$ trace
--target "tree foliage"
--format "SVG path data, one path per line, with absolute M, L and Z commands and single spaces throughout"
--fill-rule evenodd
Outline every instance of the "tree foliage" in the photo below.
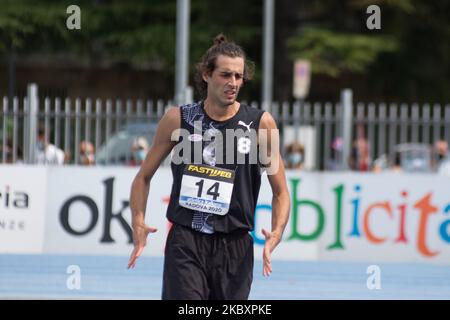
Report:
M 0 13 L 0 34 L 1 44 L 0 51 L 6 52 L 12 49 L 19 53 L 28 55 L 49 56 L 63 54 L 82 64 L 99 64 L 110 65 L 116 63 L 128 63 L 137 68 L 164 69 L 173 66 L 174 62 L 176 6 L 175 1 L 142 1 L 136 2 L 112 1 L 78 1 L 77 5 L 81 8 L 81 30 L 67 30 L 66 21 L 69 15 L 66 10 L 73 1 L 40 1 L 38 5 L 33 4 L 34 1 L 24 0 L 11 1 L 7 0 L 2 6 Z
M 314 73 L 337 77 L 344 73 L 358 73 L 365 76 L 372 92 L 380 96 L 392 99 L 414 101 L 448 101 L 450 97 L 450 78 L 448 70 L 450 70 L 450 2 L 443 0 L 430 1 L 422 0 L 319 0 L 304 5 L 303 9 L 306 13 L 299 19 L 296 32 L 288 39 L 287 43 L 292 58 L 304 57 L 311 60 Z M 368 30 L 366 26 L 366 8 L 373 3 L 381 8 L 381 30 Z
M 338 78 L 345 74 L 358 74 L 366 79 L 374 93 L 395 99 L 449 101 L 450 94 L 450 2 L 446 0 L 295 0 L 276 0 L 277 16 L 275 31 L 277 46 L 274 52 L 287 52 L 291 61 L 275 62 L 275 69 L 285 75 L 281 80 L 275 79 L 274 85 L 278 88 L 291 86 L 292 77 L 286 76 L 286 70 L 292 70 L 292 60 L 299 57 L 310 59 L 314 73 Z M 145 0 L 137 1 L 109 0 L 60 0 L 2 0 L 0 4 L 0 56 L 5 62 L 11 53 L 39 61 L 63 58 L 74 64 L 109 67 L 116 64 L 125 65 L 130 68 L 163 72 L 173 78 L 175 70 L 176 23 L 176 0 Z M 254 99 L 258 99 L 261 76 L 263 0 L 233 0 L 223 1 L 191 0 L 190 57 L 191 77 L 196 63 L 211 44 L 214 36 L 222 32 L 245 48 L 250 58 L 256 62 L 256 76 L 248 91 Z M 68 30 L 66 26 L 66 8 L 75 2 L 82 10 L 82 30 Z M 366 8 L 373 3 L 381 7 L 381 30 L 371 31 L 366 28 Z M 283 26 L 284 32 L 277 33 Z M 166 85 L 172 88 L 173 82 Z
M 333 32 L 329 30 L 317 28 L 305 28 L 302 33 L 302 37 L 295 37 L 288 40 L 288 45 L 295 58 L 304 58 L 310 60 L 312 64 L 312 71 L 316 73 L 321 73 L 335 77 L 339 76 L 342 71 L 364 73 L 370 65 L 376 61 L 377 56 L 383 52 L 390 52 L 394 51 L 398 48 L 398 44 L 393 37 L 377 37 L 355 34 Z

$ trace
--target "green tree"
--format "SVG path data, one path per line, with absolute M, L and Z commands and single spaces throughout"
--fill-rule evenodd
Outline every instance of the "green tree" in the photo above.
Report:
M 77 5 L 81 8 L 82 23 L 81 30 L 68 30 L 66 26 L 66 20 L 68 16 L 66 9 L 73 1 L 40 1 L 38 5 L 29 0 L 5 0 L 0 11 L 0 52 L 7 53 L 12 49 L 17 53 L 30 55 L 51 57 L 62 54 L 80 64 L 103 64 L 108 65 L 120 62 L 125 62 L 139 68 L 170 69 L 174 61 L 175 23 L 176 19 L 175 14 L 176 2 L 159 0 L 134 2 L 114 1 L 78 1 Z
M 275 99 L 282 100 L 291 98 L 292 76 L 292 61 L 299 57 L 311 59 L 314 75 L 334 80 L 336 95 L 342 85 L 364 87 L 368 98 L 376 97 L 388 100 L 446 102 L 450 99 L 450 60 L 450 2 L 446 0 L 325 0 L 307 1 L 276 0 L 275 39 Z M 0 58 L 5 64 L 12 63 L 14 56 L 34 61 L 53 63 L 54 58 L 61 59 L 71 65 L 111 67 L 117 65 L 130 69 L 157 71 L 167 76 L 157 81 L 164 82 L 169 92 L 173 95 L 175 65 L 176 23 L 176 0 L 127 1 L 115 0 L 80 0 L 75 2 L 82 10 L 82 29 L 70 31 L 66 27 L 66 8 L 74 2 L 69 0 L 54 1 L 50 0 L 2 0 L 0 14 Z M 221 32 L 244 47 L 249 57 L 256 65 L 255 79 L 243 91 L 243 100 L 260 99 L 261 72 L 263 0 L 237 0 L 221 1 L 191 0 L 190 61 L 192 78 L 194 67 L 203 53 L 212 43 L 213 36 Z M 367 30 L 366 25 L 366 7 L 374 3 L 381 8 L 381 30 Z M 313 89 L 321 86 L 321 82 L 313 82 Z
M 306 28 L 302 30 L 302 35 L 293 37 L 288 40 L 288 46 L 292 52 L 294 58 L 304 58 L 310 60 L 312 65 L 312 72 L 324 74 L 334 77 L 338 76 L 345 71 L 363 73 L 367 71 L 369 66 L 374 63 L 378 55 L 383 52 L 391 52 L 396 50 L 398 46 L 397 42 L 394 38 L 386 36 L 379 36 L 375 37 L 357 34 L 334 32 L 326 29 L 314 28 Z
M 81 0 L 75 2 L 81 9 L 81 30 L 67 30 L 66 25 L 67 14 L 66 9 L 74 1 L 58 1 L 42 0 L 37 3 L 30 0 L 3 0 L 0 15 L 0 54 L 7 56 L 13 52 L 22 56 L 32 57 L 40 61 L 51 61 L 56 57 L 61 57 L 72 64 L 86 66 L 98 66 L 109 67 L 118 64 L 141 70 L 154 70 L 167 74 L 167 85 L 172 91 L 175 69 L 176 21 L 176 0 L 129 1 L 115 0 L 103 1 Z M 261 0 L 244 1 L 231 0 L 226 3 L 217 1 L 191 0 L 190 56 L 191 74 L 204 51 L 212 44 L 212 38 L 222 31 L 231 39 L 243 45 L 251 59 L 259 63 L 261 28 Z M 253 92 L 257 90 L 258 73 L 250 88 Z
M 402 0 L 397 1 L 387 0 L 374 1 L 370 0 L 356 1 L 318 0 L 304 5 L 302 9 L 305 13 L 299 18 L 297 31 L 286 40 L 291 59 L 302 57 L 311 60 L 313 73 L 337 78 L 345 74 L 357 74 L 366 79 L 372 95 L 391 100 L 426 101 L 448 101 L 450 94 L 448 90 L 450 79 L 446 70 L 450 70 L 449 60 L 450 26 L 450 5 L 448 1 Z M 381 8 L 381 30 L 368 30 L 366 26 L 366 8 L 374 3 Z

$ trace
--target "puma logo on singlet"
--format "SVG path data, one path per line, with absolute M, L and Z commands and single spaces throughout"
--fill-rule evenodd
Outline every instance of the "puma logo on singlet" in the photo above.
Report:
M 252 120 L 248 125 L 244 123 L 244 122 L 240 120 L 238 123 L 238 125 L 246 126 L 245 127 L 249 130 L 247 131 L 251 131 L 250 128 L 250 127 L 253 122 Z

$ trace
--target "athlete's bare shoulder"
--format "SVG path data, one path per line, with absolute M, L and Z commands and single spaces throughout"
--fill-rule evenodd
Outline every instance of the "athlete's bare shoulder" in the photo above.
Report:
M 161 120 L 165 119 L 167 123 L 167 121 L 172 122 L 177 122 L 175 123 L 179 125 L 180 115 L 180 107 L 176 106 L 170 106 L 166 111 Z
M 261 117 L 259 129 L 276 129 L 277 127 L 276 123 L 273 117 L 269 112 L 265 111 L 262 115 Z
M 173 132 L 181 127 L 181 124 L 180 107 L 174 106 L 168 108 L 158 124 L 158 130 L 164 138 L 165 140 L 168 136 L 169 140 Z

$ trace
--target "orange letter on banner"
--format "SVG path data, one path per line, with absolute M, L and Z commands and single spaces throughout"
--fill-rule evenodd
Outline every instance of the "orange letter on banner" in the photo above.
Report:
M 373 209 L 377 208 L 381 208 L 386 210 L 386 211 L 392 219 L 392 209 L 390 203 L 386 201 L 386 202 L 379 203 L 375 203 L 368 207 L 365 212 L 364 215 L 364 220 L 363 225 L 364 233 L 369 241 L 376 244 L 379 244 L 387 240 L 385 239 L 387 238 L 381 238 L 377 237 L 370 231 L 369 226 L 369 216 Z
M 426 243 L 426 231 L 428 216 L 431 214 L 435 214 L 439 209 L 431 204 L 431 198 L 432 194 L 428 193 L 427 195 L 418 201 L 414 204 L 414 208 L 420 210 L 420 217 L 418 235 L 417 242 L 418 250 L 424 255 L 430 257 L 437 255 L 440 252 L 432 252 L 427 248 Z

